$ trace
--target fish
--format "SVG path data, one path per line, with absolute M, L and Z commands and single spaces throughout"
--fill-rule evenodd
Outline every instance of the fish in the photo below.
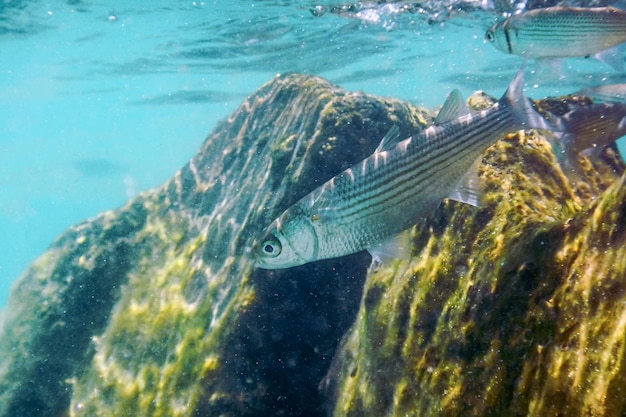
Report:
M 485 38 L 499 50 L 506 53 L 530 58 L 549 59 L 571 57 L 581 57 L 594 56 L 623 73 L 623 55 L 614 48 L 626 41 L 626 12 L 612 7 L 598 7 L 588 8 L 556 6 L 532 10 L 511 16 L 503 21 L 496 24 L 486 31 Z
M 603 85 L 585 88 L 573 93 L 576 95 L 588 97 L 597 103 L 615 103 L 626 104 L 626 84 L 611 84 L 607 85 Z
M 268 226 L 261 238 L 254 242 L 251 250 L 255 267 L 267 269 L 279 269 L 293 267 L 319 260 L 344 256 L 367 249 L 372 255 L 373 262 L 382 262 L 389 255 L 402 249 L 403 231 L 433 214 L 438 205 L 447 198 L 475 205 L 480 204 L 481 188 L 477 173 L 482 153 L 505 134 L 524 129 L 552 129 L 551 125 L 534 109 L 531 101 L 522 94 L 523 70 L 519 71 L 501 99 L 488 109 L 446 120 L 440 120 L 422 131 L 402 140 L 397 127 L 391 128 L 371 155 L 335 176 L 288 208 Z M 461 94 L 451 94 L 441 111 L 453 115 L 457 111 L 447 112 L 447 108 L 463 108 L 456 102 Z
M 591 104 L 574 106 L 565 114 L 554 119 L 552 123 L 557 127 L 558 132 L 557 136 L 558 142 L 554 143 L 561 163 L 566 173 L 579 173 L 583 172 L 577 159 L 580 153 L 593 160 L 598 159 L 604 147 L 613 143 L 626 135 L 626 84 L 614 84 L 587 88 L 580 90 L 571 96 L 576 97 L 586 97 L 591 100 Z

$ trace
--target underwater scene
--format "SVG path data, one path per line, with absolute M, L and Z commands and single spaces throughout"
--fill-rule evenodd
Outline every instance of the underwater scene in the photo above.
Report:
M 573 0 L 281 1 L 6 1 L 0 4 L 0 239 L 0 417 L 73 416 L 622 416 L 626 414 L 626 141 L 626 6 L 620 1 Z

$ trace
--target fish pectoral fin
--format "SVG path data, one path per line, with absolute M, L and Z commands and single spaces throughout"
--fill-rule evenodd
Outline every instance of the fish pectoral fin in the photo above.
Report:
M 337 219 L 338 217 L 337 211 L 332 207 L 327 207 L 320 209 L 310 216 L 311 221 L 314 222 L 320 221 L 327 222 L 331 222 Z
M 555 81 L 560 80 L 565 78 L 563 71 L 564 61 L 562 58 L 544 57 L 535 59 L 535 71 L 542 79 L 550 81 Z
M 367 249 L 370 254 L 371 254 L 373 263 L 385 263 L 395 259 L 399 259 L 406 260 L 410 259 L 412 248 L 410 229 L 383 241 L 375 244 Z
M 393 125 L 382 139 L 377 148 L 375 152 L 380 152 L 392 149 L 394 147 L 400 142 L 400 131 L 398 125 Z
M 600 52 L 595 54 L 594 58 L 610 66 L 620 73 L 624 73 L 624 55 L 622 47 L 617 46 Z
M 483 188 L 478 175 L 478 169 L 483 158 L 479 157 L 474 162 L 470 168 L 461 178 L 452 192 L 447 198 L 475 206 L 482 206 Z
M 438 125 L 454 120 L 460 117 L 471 113 L 470 109 L 459 90 L 455 88 L 448 96 L 438 114 L 434 120 L 434 123 Z

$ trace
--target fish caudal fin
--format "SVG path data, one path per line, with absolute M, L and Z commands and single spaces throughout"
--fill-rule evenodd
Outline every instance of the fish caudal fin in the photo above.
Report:
M 514 115 L 515 121 L 520 127 L 520 129 L 532 129 L 555 130 L 560 130 L 552 125 L 534 109 L 532 102 L 523 94 L 523 78 L 525 65 L 523 65 L 510 84 L 504 95 L 500 100 L 499 103 L 510 107 Z

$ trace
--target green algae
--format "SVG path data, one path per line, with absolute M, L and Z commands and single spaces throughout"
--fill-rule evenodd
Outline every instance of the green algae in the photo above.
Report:
M 483 416 L 520 415 L 546 416 L 621 415 L 624 409 L 624 318 L 625 236 L 623 228 L 625 196 L 624 175 L 601 195 L 601 191 L 618 178 L 615 174 L 595 184 L 595 199 L 563 175 L 547 141 L 532 132 L 510 136 L 491 147 L 480 170 L 487 191 L 486 206 L 478 209 L 447 202 L 442 208 L 443 224 L 416 227 L 416 254 L 410 261 L 377 270 L 368 280 L 358 319 L 336 358 L 336 362 L 327 379 L 327 388 L 335 399 L 334 416 Z
M 144 228 L 135 237 L 137 242 L 151 241 L 150 252 L 140 258 L 134 271 L 130 274 L 104 333 L 92 339 L 95 352 L 91 365 L 81 377 L 74 380 L 74 390 L 70 414 L 78 416 L 117 416 L 122 415 L 183 416 L 192 413 L 194 402 L 201 391 L 196 384 L 218 369 L 220 342 L 228 330 L 230 320 L 224 319 L 250 301 L 250 290 L 243 281 L 239 287 L 232 289 L 233 293 L 223 294 L 225 284 L 219 276 L 208 282 L 205 274 L 209 273 L 199 256 L 200 250 L 207 240 L 205 235 L 188 236 L 189 224 L 174 212 L 169 211 L 155 216 L 150 216 Z
M 360 254 L 316 267 L 315 278 L 306 282 L 312 271 L 255 271 L 247 254 L 254 237 L 285 207 L 308 192 L 312 187 L 368 155 L 394 123 L 407 132 L 422 128 L 427 113 L 399 101 L 346 92 L 318 78 L 292 74 L 278 77 L 264 86 L 212 132 L 196 156 L 162 187 L 144 193 L 120 209 L 102 214 L 65 233 L 22 277 L 9 305 L 17 314 L 5 319 L 0 358 L 4 364 L 0 372 L 0 416 L 28 415 L 117 416 L 258 415 L 273 413 L 284 414 L 308 408 L 310 415 L 321 415 L 324 406 L 316 386 L 327 369 L 340 336 L 349 326 L 356 310 L 367 263 Z
M 487 194 L 480 209 L 446 200 L 431 218 L 411 230 L 414 247 L 412 259 L 394 261 L 368 273 L 369 256 L 361 254 L 280 271 L 253 270 L 248 252 L 252 239 L 285 208 L 330 177 L 370 154 L 394 123 L 406 135 L 421 129 L 433 115 L 400 101 L 347 92 L 319 78 L 292 74 L 281 76 L 262 87 L 210 135 L 196 156 L 162 187 L 145 193 L 119 210 L 107 212 L 67 231 L 22 277 L 12 297 L 13 316 L 4 319 L 0 347 L 0 415 L 145 416 L 250 416 L 269 415 L 344 416 L 623 415 L 626 312 L 624 308 L 626 189 L 622 162 L 609 148 L 604 161 L 581 159 L 581 178 L 564 175 L 547 139 L 531 131 L 507 136 L 490 148 L 479 171 Z M 472 100 L 480 106 L 490 101 L 484 96 Z

